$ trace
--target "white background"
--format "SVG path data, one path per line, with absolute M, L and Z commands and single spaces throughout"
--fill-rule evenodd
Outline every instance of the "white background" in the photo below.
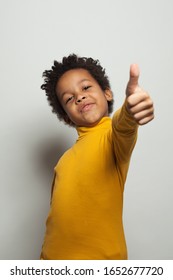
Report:
M 173 74 L 173 2 L 168 0 L 126 0 L 75 0 L 71 1 L 49 0 L 0 0 L 0 7 L 0 101 L 0 172 L 0 259 L 39 259 L 45 228 L 45 222 L 48 213 L 53 169 L 62 153 L 73 144 L 77 136 L 76 131 L 59 122 L 56 116 L 52 114 L 44 93 L 39 87 L 43 83 L 42 72 L 46 69 L 50 69 L 54 60 L 61 60 L 62 56 L 76 53 L 82 56 L 90 56 L 98 59 L 105 68 L 110 79 L 115 101 L 115 111 L 124 102 L 125 90 L 129 75 L 129 68 L 131 63 L 138 63 L 141 70 L 140 84 L 151 94 L 155 104 L 155 120 L 144 127 L 140 127 L 138 142 L 133 154 L 124 196 L 124 223 L 129 255 L 129 259 L 173 259 L 173 205 L 172 200 L 173 196 L 172 141 L 173 143 L 172 118 L 173 94 L 172 90 Z

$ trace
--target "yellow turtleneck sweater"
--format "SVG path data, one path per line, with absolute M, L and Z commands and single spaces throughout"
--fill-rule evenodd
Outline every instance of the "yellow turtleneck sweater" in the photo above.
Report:
M 55 168 L 55 176 L 53 186 L 53 192 L 50 210 L 46 225 L 46 232 L 41 254 L 41 259 L 74 260 L 106 260 L 127 259 L 127 253 L 122 220 L 123 196 L 123 191 L 129 165 L 130 157 L 136 141 L 137 135 L 137 124 L 127 112 L 124 106 L 114 114 L 113 118 L 105 117 L 94 127 L 77 127 L 79 137 L 75 144 L 62 156 Z

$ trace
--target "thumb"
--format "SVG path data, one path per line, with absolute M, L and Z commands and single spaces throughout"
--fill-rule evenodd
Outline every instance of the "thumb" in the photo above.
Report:
M 138 86 L 139 74 L 140 74 L 139 67 L 137 64 L 132 64 L 130 67 L 130 76 L 129 81 L 127 85 L 127 87 L 126 94 L 129 95 L 133 94 L 135 90 Z

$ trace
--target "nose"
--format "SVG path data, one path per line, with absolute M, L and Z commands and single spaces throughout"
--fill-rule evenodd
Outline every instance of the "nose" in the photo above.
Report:
M 79 95 L 78 97 L 77 95 L 76 102 L 79 103 L 83 100 L 86 99 L 86 96 Z

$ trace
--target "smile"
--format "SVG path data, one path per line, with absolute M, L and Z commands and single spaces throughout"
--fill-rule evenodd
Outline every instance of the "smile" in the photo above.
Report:
M 86 112 L 90 110 L 90 108 L 91 110 L 94 105 L 93 103 L 88 103 L 90 104 L 86 104 L 82 106 L 81 111 L 82 112 Z

